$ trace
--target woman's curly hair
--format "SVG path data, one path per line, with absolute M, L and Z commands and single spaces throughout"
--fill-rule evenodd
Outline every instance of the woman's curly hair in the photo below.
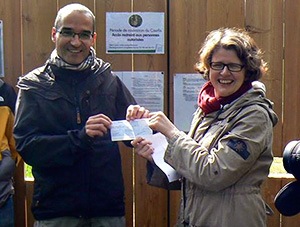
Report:
M 206 38 L 204 42 L 202 47 L 199 52 L 199 59 L 195 66 L 196 71 L 202 74 L 205 79 L 209 80 L 209 73 L 211 60 L 214 53 L 221 48 L 228 50 L 234 50 L 244 66 L 246 71 L 245 76 L 245 80 L 250 82 L 258 80 L 268 71 L 267 64 L 262 58 L 262 52 L 255 42 L 253 38 L 250 37 L 248 33 L 244 30 L 236 28 L 220 28 L 210 32 Z

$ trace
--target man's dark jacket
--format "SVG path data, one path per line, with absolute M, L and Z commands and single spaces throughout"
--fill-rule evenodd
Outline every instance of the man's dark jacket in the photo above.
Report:
M 123 216 L 125 212 L 124 205 L 124 188 L 120 154 L 117 143 L 111 141 L 109 131 L 105 136 L 92 139 L 85 132 L 85 123 L 90 116 L 102 113 L 114 120 L 125 119 L 127 106 L 136 103 L 133 97 L 118 77 L 112 74 L 109 64 L 97 59 L 101 67 L 89 69 L 82 71 L 75 71 L 59 68 L 53 65 L 46 65 L 35 70 L 20 78 L 18 83 L 19 93 L 19 99 L 17 105 L 14 133 L 17 149 L 26 163 L 32 166 L 35 182 L 32 209 L 35 219 L 40 220 L 66 216 L 81 217 L 86 218 L 106 216 Z

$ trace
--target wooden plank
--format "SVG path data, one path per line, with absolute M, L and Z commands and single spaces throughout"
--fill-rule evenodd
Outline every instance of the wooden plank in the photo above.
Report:
M 206 0 L 190 0 L 186 1 L 176 0 L 171 0 L 169 13 L 170 11 L 169 19 L 170 35 L 169 39 L 170 51 L 170 78 L 172 78 L 174 73 L 194 73 L 194 65 L 198 59 L 198 52 L 202 43 L 204 39 L 207 34 L 207 25 L 206 27 L 207 17 L 206 19 L 207 14 L 205 10 L 207 2 Z M 174 86 L 171 83 L 170 86 Z
M 168 226 L 176 226 L 177 221 L 178 217 L 178 213 L 180 208 L 180 204 L 181 192 L 180 190 L 173 190 L 175 191 L 170 191 L 169 209 L 168 213 L 169 212 L 170 225 Z
M 22 3 L 22 17 L 23 51 L 22 55 L 23 63 L 23 73 L 26 73 L 39 66 L 43 65 L 49 56 L 54 47 L 54 45 L 51 39 L 51 30 L 53 26 L 56 13 L 56 4 L 54 4 L 53 0 L 45 0 L 41 1 L 33 0 L 23 0 Z M 47 13 L 45 13 L 45 8 L 46 10 Z
M 280 227 L 299 227 L 299 220 L 300 222 L 299 214 L 292 216 L 282 216 L 282 223 Z M 270 227 L 272 227 L 271 224 Z
M 102 1 L 95 1 L 96 30 L 97 34 L 96 49 L 97 56 L 110 63 L 113 71 L 131 71 L 132 67 L 132 60 L 131 55 L 127 54 L 123 55 L 117 54 L 106 54 L 106 12 L 126 12 L 130 10 L 131 4 L 131 0 L 104 0 Z M 119 143 L 122 159 L 122 164 L 125 187 L 125 202 L 126 222 L 126 226 L 134 226 L 134 188 L 133 169 L 133 165 L 134 155 L 132 149 L 127 147 L 123 143 Z
M 92 0 L 77 0 L 76 3 L 78 3 L 79 3 L 86 6 L 87 7 L 93 12 L 95 11 L 94 6 L 94 2 L 96 1 Z M 66 5 L 71 3 L 75 3 L 73 0 L 59 0 L 57 1 L 57 5 L 58 9 L 59 9 Z
M 208 31 L 222 27 L 238 27 L 242 28 L 244 25 L 244 0 L 207 0 L 206 5 L 207 3 L 206 12 L 206 28 Z
M 145 170 L 146 165 L 146 161 L 140 157 L 135 158 L 136 165 L 135 163 L 135 187 L 134 191 L 135 199 L 135 210 L 134 208 L 135 216 L 135 226 L 139 227 L 140 226 L 150 227 L 155 226 L 167 226 L 168 219 L 167 204 L 167 192 L 166 190 L 151 186 L 148 185 L 146 181 L 146 174 Z
M 283 91 L 282 86 L 284 76 L 282 75 L 283 65 L 282 57 L 284 52 L 283 43 L 283 2 L 279 0 L 275 1 L 269 0 L 265 1 L 255 0 L 248 0 L 246 3 L 245 26 L 251 33 L 251 35 L 255 40 L 258 45 L 264 52 L 264 58 L 268 63 L 269 71 L 267 75 L 262 78 L 262 82 L 265 83 L 267 90 L 267 97 L 271 99 L 274 103 L 274 109 L 280 119 L 282 118 L 282 96 L 280 95 Z M 283 147 L 282 140 L 282 122 L 279 121 L 274 130 L 274 135 L 273 152 L 275 156 L 281 156 Z
M 2 20 L 3 26 L 3 40 L 4 62 L 4 72 L 5 76 L 3 80 L 14 87 L 17 92 L 17 90 L 15 86 L 17 79 L 21 74 L 22 67 L 21 58 L 21 28 L 20 1 L 0 0 L 0 20 Z M 25 215 L 25 196 L 26 198 L 25 189 L 24 174 L 23 167 L 23 163 L 21 162 L 16 169 L 14 176 L 14 182 L 15 192 L 14 199 L 15 221 L 15 226 L 22 226 L 26 222 Z
M 135 199 L 136 206 L 135 213 L 135 226 L 168 226 L 168 211 L 167 192 L 168 191 L 147 185 L 145 177 L 146 175 L 145 160 L 139 157 L 135 159 Z M 165 77 L 164 82 L 165 89 L 164 94 L 164 112 L 168 115 L 168 96 L 167 92 L 168 88 L 167 79 L 168 64 L 167 45 L 167 15 L 166 0 L 138 1 L 133 1 L 132 8 L 132 12 L 161 12 L 165 13 L 164 34 L 165 32 L 165 54 L 133 54 L 133 71 L 159 71 L 164 72 Z
M 26 181 L 26 199 L 25 203 L 26 207 L 26 214 L 27 222 L 26 222 L 28 227 L 34 226 L 34 222 L 35 220 L 31 211 L 32 199 L 32 197 L 34 189 L 34 182 L 32 181 Z M 25 225 L 19 225 L 20 227 Z
M 287 144 L 291 140 L 300 139 L 300 120 L 299 116 L 300 108 L 300 101 L 299 103 L 300 91 L 299 81 L 298 77 L 300 68 L 300 53 L 298 49 L 300 37 L 300 30 L 298 29 L 300 25 L 300 7 L 295 7 L 300 4 L 300 0 L 285 0 L 285 10 L 284 15 L 286 16 L 285 21 L 285 31 L 284 33 L 285 37 L 284 41 L 285 48 L 285 52 L 283 57 L 284 61 L 284 68 L 283 101 L 284 105 L 283 112 L 283 144 Z
M 133 226 L 134 220 L 134 215 L 133 210 L 134 212 L 134 187 L 133 170 L 134 172 L 133 165 L 133 155 L 134 157 L 133 150 L 130 148 L 126 147 L 123 143 L 119 143 L 122 159 L 122 168 L 124 180 L 125 188 L 125 210 L 126 222 L 126 226 Z
M 3 37 L 4 59 L 4 71 L 5 75 L 4 80 L 8 83 L 15 87 L 17 79 L 21 74 L 22 65 L 21 64 L 21 54 L 20 56 L 21 48 L 21 24 L 20 5 L 20 1 L 1 0 L 0 2 L 1 6 L 0 11 L 0 18 L 3 22 Z
M 27 196 L 25 189 L 26 185 L 25 186 L 24 173 L 24 165 L 23 161 L 21 161 L 18 166 L 15 172 L 14 177 L 14 185 L 15 189 L 14 202 L 15 227 L 21 226 L 25 223 L 26 223 L 27 218 L 26 213 L 27 215 L 26 209 L 26 205 L 25 203 Z
M 102 1 L 95 1 L 96 13 L 96 29 L 97 35 L 96 50 L 98 54 L 102 59 L 111 63 L 113 71 L 132 71 L 132 54 L 107 54 L 106 51 L 106 12 L 130 12 L 131 6 L 131 0 L 104 0 Z
M 269 178 L 263 183 L 262 190 L 262 195 L 265 201 L 271 208 L 274 212 L 274 215 L 270 216 L 267 216 L 267 226 L 271 227 L 280 226 L 280 220 L 281 216 L 279 212 L 276 209 L 274 203 L 274 199 L 277 193 L 281 188 L 282 184 L 282 179 L 278 178 Z

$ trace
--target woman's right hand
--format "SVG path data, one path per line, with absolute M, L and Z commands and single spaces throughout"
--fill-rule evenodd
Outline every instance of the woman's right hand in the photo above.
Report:
M 159 112 L 155 112 L 149 113 L 149 126 L 152 130 L 160 132 L 168 138 L 171 138 L 180 130 L 176 128 L 176 127 L 168 118 L 162 111 L 157 111 Z
M 154 148 L 150 145 L 152 144 L 151 141 L 145 139 L 140 137 L 136 137 L 131 143 L 134 148 L 134 152 L 140 156 L 146 159 L 151 162 L 153 162 L 153 158 L 152 155 L 154 152 Z
M 138 105 L 130 105 L 129 107 L 128 105 L 126 116 L 126 120 L 130 121 L 131 120 L 144 118 L 148 118 L 149 116 L 149 110 L 145 108 Z

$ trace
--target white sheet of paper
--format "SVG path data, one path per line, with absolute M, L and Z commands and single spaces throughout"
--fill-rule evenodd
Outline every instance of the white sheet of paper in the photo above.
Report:
M 131 140 L 139 136 L 144 137 L 142 136 L 152 135 L 153 131 L 152 130 L 148 125 L 148 119 L 143 118 L 145 119 L 138 119 L 131 121 L 123 120 L 113 121 L 111 127 L 111 135 L 112 141 L 118 141 Z
M 154 152 L 152 156 L 155 163 L 166 175 L 170 183 L 171 182 L 172 182 L 179 179 L 181 177 L 180 176 L 173 167 L 172 167 L 167 163 L 164 160 L 164 156 L 166 148 L 167 150 L 168 143 L 164 135 L 160 133 L 156 133 L 156 134 L 145 136 L 144 138 L 152 142 L 152 146 L 154 147 Z

